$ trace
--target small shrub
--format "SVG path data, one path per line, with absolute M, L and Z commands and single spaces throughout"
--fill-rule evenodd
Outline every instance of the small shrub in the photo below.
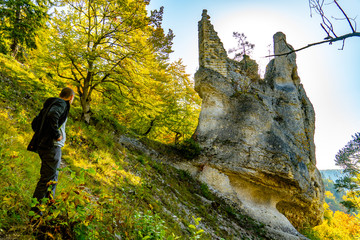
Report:
M 190 223 L 189 228 L 192 234 L 191 240 L 201 239 L 202 236 L 204 232 L 204 230 L 200 229 L 199 230 L 199 226 L 201 219 L 202 218 L 195 218 L 193 215 L 192 219 L 193 218 L 195 224 L 191 224 Z
M 201 147 L 199 145 L 194 139 L 190 138 L 179 144 L 177 148 L 179 152 L 184 158 L 189 159 L 193 159 L 200 155 L 201 151 Z
M 137 212 L 135 212 L 134 219 L 134 235 L 136 240 L 141 239 L 157 240 L 164 239 L 165 237 L 165 222 L 156 214 L 152 214 L 152 211 L 148 211 L 144 214 Z
M 200 188 L 201 192 L 203 196 L 210 200 L 213 200 L 214 198 L 208 187 L 208 185 L 204 183 L 201 183 Z
M 184 170 L 177 170 L 178 174 L 178 179 L 182 182 L 186 182 L 190 180 L 191 178 L 192 180 L 192 178 L 189 172 Z

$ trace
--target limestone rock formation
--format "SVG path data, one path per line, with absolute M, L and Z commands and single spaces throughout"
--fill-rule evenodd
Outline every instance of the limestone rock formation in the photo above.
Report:
M 314 226 L 321 222 L 323 210 L 324 189 L 320 174 L 316 167 L 314 138 L 315 116 L 313 107 L 307 96 L 298 76 L 295 53 L 279 56 L 271 60 L 266 69 L 265 79 L 261 79 L 257 73 L 257 67 L 245 69 L 242 63 L 229 59 L 223 46 L 209 19 L 205 9 L 199 24 L 199 68 L 195 75 L 195 88 L 202 99 L 202 104 L 198 127 L 194 136 L 204 151 L 199 158 L 188 164 L 197 176 L 222 195 L 235 202 L 252 217 L 266 224 L 275 235 L 280 233 L 281 239 L 299 239 L 304 238 L 295 230 L 305 226 Z M 292 48 L 287 42 L 284 34 L 279 32 L 274 35 L 274 54 L 288 53 Z M 245 60 L 256 66 L 255 61 L 249 59 Z

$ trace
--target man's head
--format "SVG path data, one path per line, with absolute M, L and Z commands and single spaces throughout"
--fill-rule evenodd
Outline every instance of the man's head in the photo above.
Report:
M 66 88 L 63 88 L 59 96 L 64 100 L 67 101 L 71 102 L 70 103 L 70 105 L 73 101 L 75 96 L 75 92 L 70 88 L 68 87 L 64 87 Z

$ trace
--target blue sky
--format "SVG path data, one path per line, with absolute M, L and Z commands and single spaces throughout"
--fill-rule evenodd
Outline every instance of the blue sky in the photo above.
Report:
M 182 59 L 188 71 L 192 78 L 198 66 L 198 34 L 197 25 L 203 9 L 207 9 L 212 23 L 227 50 L 235 46 L 236 42 L 231 33 L 236 31 L 245 33 L 251 43 L 256 44 L 252 56 L 264 71 L 269 60 L 263 56 L 268 55 L 269 49 L 268 45 L 272 43 L 272 37 L 278 30 L 286 34 L 288 43 L 297 48 L 302 47 L 310 43 L 320 41 L 324 38 L 325 34 L 320 26 L 320 17 L 315 14 L 310 18 L 309 0 L 220 0 L 152 0 L 148 9 L 157 9 L 164 5 L 163 29 L 173 29 L 176 36 L 174 40 L 172 60 Z M 354 133 L 360 131 L 360 38 L 347 39 L 344 50 L 337 50 L 342 47 L 342 43 L 336 43 L 330 46 L 326 44 L 310 48 L 297 53 L 298 72 L 307 94 L 314 106 L 316 114 L 316 122 L 315 139 L 318 169 L 330 169 L 335 168 L 334 158 L 336 153 L 349 141 Z M 360 14 L 360 1 L 356 0 L 337 0 L 349 16 L 355 17 Z M 350 31 L 345 21 L 336 21 L 335 28 L 339 35 Z M 327 5 L 329 16 L 342 17 L 340 13 L 331 5 Z M 360 19 L 358 23 L 360 28 Z

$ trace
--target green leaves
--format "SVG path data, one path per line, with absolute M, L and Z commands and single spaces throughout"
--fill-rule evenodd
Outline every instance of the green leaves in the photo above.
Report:
M 347 199 L 345 201 L 341 202 L 350 212 L 355 211 L 360 209 L 360 133 L 355 133 L 352 140 L 348 142 L 346 146 L 339 151 L 335 157 L 335 161 L 338 166 L 344 167 L 343 173 L 341 178 L 336 181 L 335 187 L 339 190 L 346 191 L 347 195 Z
M 18 56 L 17 59 L 21 58 L 25 48 L 36 48 L 35 39 L 38 31 L 45 27 L 45 22 L 47 18 L 47 3 L 42 1 L 20 0 L 9 1 L 1 0 L 0 3 L 0 19 L 1 23 L 0 28 L 0 49 L 2 53 L 6 53 L 10 52 L 14 57 Z
M 166 226 L 165 228 L 165 222 L 156 214 L 152 214 L 151 210 L 147 212 L 143 214 L 139 212 L 135 212 L 134 217 L 135 222 L 134 223 L 134 231 L 135 235 L 134 239 L 139 239 L 145 240 L 143 239 L 160 240 L 165 238 L 166 231 L 165 233 Z

